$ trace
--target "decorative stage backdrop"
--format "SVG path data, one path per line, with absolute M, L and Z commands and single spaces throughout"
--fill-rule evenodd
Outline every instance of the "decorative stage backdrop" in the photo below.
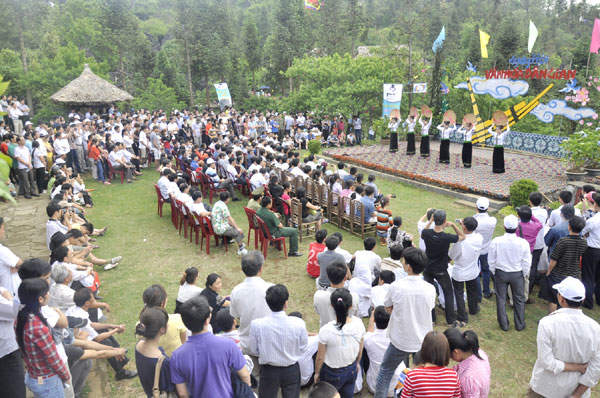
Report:
M 525 133 L 511 130 L 505 137 L 504 147 L 508 149 L 518 150 L 552 157 L 561 158 L 565 156 L 565 153 L 560 146 L 560 144 L 569 137 L 550 136 L 532 133 Z M 450 138 L 451 141 L 459 144 L 463 142 L 462 134 L 453 132 Z M 492 137 L 486 140 L 486 146 L 493 147 Z

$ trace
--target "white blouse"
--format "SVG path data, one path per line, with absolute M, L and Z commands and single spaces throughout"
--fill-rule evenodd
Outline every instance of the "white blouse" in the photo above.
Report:
M 318 337 L 318 342 L 327 346 L 324 363 L 328 366 L 335 369 L 349 366 L 357 359 L 361 342 L 365 333 L 365 326 L 359 318 L 352 316 L 352 321 L 345 324 L 340 331 L 336 325 L 336 321 L 332 321 L 321 327 Z
M 177 301 L 183 303 L 192 298 L 198 296 L 202 292 L 202 288 L 195 285 L 188 284 L 186 281 L 184 284 L 180 286 L 177 297 Z

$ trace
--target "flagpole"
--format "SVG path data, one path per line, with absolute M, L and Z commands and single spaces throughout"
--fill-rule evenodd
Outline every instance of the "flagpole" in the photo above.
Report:
M 588 52 L 588 56 L 586 68 L 586 73 L 585 77 L 587 78 L 589 69 L 589 64 L 591 55 L 591 51 L 589 54 Z

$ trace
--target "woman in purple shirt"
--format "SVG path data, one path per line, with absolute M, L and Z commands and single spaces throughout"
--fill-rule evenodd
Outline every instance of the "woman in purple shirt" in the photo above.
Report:
M 451 352 L 451 358 L 459 363 L 452 368 L 456 371 L 459 377 L 463 398 L 487 398 L 490 390 L 490 381 L 491 371 L 488 358 L 484 351 L 480 349 L 477 335 L 474 331 L 470 330 L 463 332 L 456 328 L 448 328 L 444 333 L 449 343 Z

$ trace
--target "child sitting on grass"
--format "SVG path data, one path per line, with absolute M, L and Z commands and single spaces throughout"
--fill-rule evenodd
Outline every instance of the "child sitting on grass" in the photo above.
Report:
M 309 250 L 307 268 L 307 272 L 311 277 L 315 278 L 319 277 L 320 273 L 320 269 L 317 258 L 317 255 L 322 252 L 325 251 L 326 247 L 323 242 L 327 236 L 327 230 L 321 229 L 316 232 L 315 237 L 315 242 L 312 242 L 309 246 Z
M 376 210 L 377 224 L 376 229 L 376 233 L 380 240 L 380 245 L 385 246 L 387 245 L 388 230 L 393 224 L 392 212 L 387 208 L 390 201 L 388 197 L 383 197 L 380 201 L 380 206 Z

